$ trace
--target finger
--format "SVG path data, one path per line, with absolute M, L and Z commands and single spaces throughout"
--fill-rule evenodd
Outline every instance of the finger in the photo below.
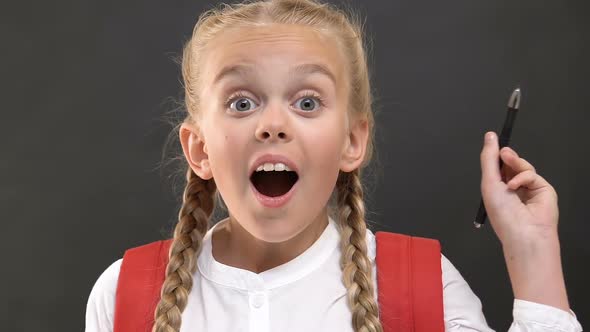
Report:
M 485 133 L 484 140 L 484 144 L 482 150 L 480 154 L 480 160 L 482 171 L 482 182 L 491 182 L 489 183 L 500 182 L 502 179 L 499 164 L 499 147 L 496 134 L 492 131 L 490 131 Z
M 500 149 L 500 157 L 503 163 L 501 167 L 502 181 L 506 183 L 512 179 L 516 175 L 520 172 L 515 170 L 511 167 L 513 163 L 509 163 L 514 159 L 514 152 L 508 148 L 505 147 Z
M 508 187 L 512 190 L 516 190 L 521 187 L 524 187 L 530 190 L 533 190 L 547 186 L 549 183 L 545 179 L 535 172 L 531 170 L 527 170 L 518 174 L 512 179 L 507 183 Z
M 519 157 L 517 153 L 512 149 L 508 147 L 503 147 L 500 151 L 500 155 L 504 163 L 510 166 L 510 170 L 507 174 L 510 174 L 510 171 L 514 171 L 514 175 L 527 170 L 531 170 L 536 173 L 536 170 L 534 166 L 524 159 Z

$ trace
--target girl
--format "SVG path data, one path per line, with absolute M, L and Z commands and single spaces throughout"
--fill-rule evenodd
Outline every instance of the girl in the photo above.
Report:
M 366 227 L 360 170 L 367 165 L 372 156 L 374 119 L 362 27 L 357 18 L 328 5 L 311 0 L 272 0 L 245 3 L 211 10 L 201 15 L 183 52 L 182 68 L 187 116 L 180 126 L 179 137 L 187 164 L 187 185 L 167 259 L 166 271 L 151 313 L 153 331 L 379 331 L 387 328 L 379 314 L 376 276 L 376 238 Z M 559 254 L 557 196 L 552 186 L 535 172 L 534 167 L 509 148 L 499 149 L 495 134 L 488 132 L 481 153 L 482 193 L 492 227 L 502 244 L 514 292 L 514 321 L 509 331 L 582 331 L 581 326 L 569 307 Z M 452 264 L 440 254 L 444 303 L 444 329 L 448 331 L 490 331 L 482 312 L 481 303 Z M 86 315 L 86 331 L 112 331 L 117 322 L 126 320 L 119 311 L 139 304 L 115 305 L 117 295 L 128 290 L 118 281 L 122 271 L 120 258 L 99 277 L 89 296 Z M 209 229 L 209 219 L 214 207 L 222 198 L 230 216 Z M 153 265 L 138 266 L 148 275 Z M 506 163 L 502 175 L 498 157 Z

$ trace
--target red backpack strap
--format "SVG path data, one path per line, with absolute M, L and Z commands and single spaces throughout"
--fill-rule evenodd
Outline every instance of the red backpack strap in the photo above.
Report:
M 154 242 L 126 250 L 124 254 L 118 278 L 116 294 L 113 332 L 150 332 L 154 322 L 154 314 L 155 308 L 160 298 L 160 290 L 165 278 L 165 271 L 168 260 L 168 252 L 172 239 Z
M 382 323 L 384 332 L 445 332 L 444 319 L 442 285 L 441 248 L 439 240 L 386 232 L 376 232 L 376 254 L 378 293 L 378 299 L 380 311 L 380 319 Z

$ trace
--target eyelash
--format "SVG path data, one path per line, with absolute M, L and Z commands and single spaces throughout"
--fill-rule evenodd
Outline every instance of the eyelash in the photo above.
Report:
M 229 109 L 232 103 L 236 100 L 241 98 L 245 98 L 252 99 L 249 97 L 241 91 L 240 91 L 233 94 L 226 100 L 224 104 L 226 109 Z M 316 99 L 319 103 L 320 105 L 320 109 L 324 107 L 325 107 L 324 99 L 321 96 L 314 92 L 310 91 L 305 91 L 303 95 L 298 98 L 297 100 L 308 97 L 312 97 Z M 309 113 L 311 111 L 304 111 Z

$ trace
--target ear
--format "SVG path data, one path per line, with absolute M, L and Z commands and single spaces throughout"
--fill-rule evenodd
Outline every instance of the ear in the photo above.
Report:
M 350 172 L 358 168 L 362 163 L 365 155 L 369 132 L 368 127 L 368 123 L 366 119 L 358 119 L 353 124 L 346 140 L 342 156 L 340 169 L 344 172 Z
M 185 157 L 189 165 L 200 178 L 207 180 L 212 178 L 212 174 L 208 157 L 206 144 L 202 138 L 201 133 L 195 128 L 184 122 L 179 129 L 179 137 Z

